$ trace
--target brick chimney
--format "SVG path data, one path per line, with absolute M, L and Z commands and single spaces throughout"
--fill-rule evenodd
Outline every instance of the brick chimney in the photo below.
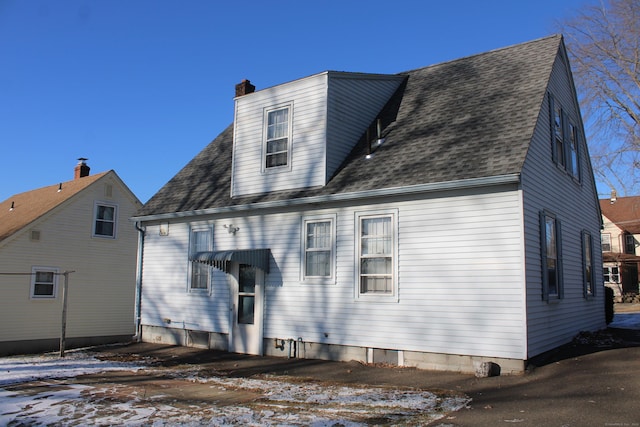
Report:
M 74 179 L 77 179 L 88 176 L 90 171 L 90 168 L 86 163 L 87 158 L 78 158 L 79 163 L 75 166 L 74 171 Z
M 246 95 L 254 92 L 255 90 L 255 86 L 251 84 L 249 80 L 245 79 L 243 79 L 241 83 L 235 85 L 235 96 L 238 97 Z

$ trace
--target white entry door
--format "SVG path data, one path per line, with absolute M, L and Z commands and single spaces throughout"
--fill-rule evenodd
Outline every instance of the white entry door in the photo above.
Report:
M 263 333 L 262 324 L 264 285 L 264 273 L 261 269 L 247 265 L 234 263 L 232 270 L 231 297 L 231 330 L 229 336 L 229 352 L 262 355 L 262 343 Z

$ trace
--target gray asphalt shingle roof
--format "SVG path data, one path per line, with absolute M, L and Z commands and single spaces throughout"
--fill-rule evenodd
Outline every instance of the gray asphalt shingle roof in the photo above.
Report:
M 339 170 L 325 187 L 234 198 L 230 198 L 233 125 L 229 126 L 150 199 L 136 215 L 141 216 L 190 211 L 261 202 L 416 185 L 513 174 L 521 171 L 540 111 L 555 58 L 562 43 L 560 34 L 549 37 L 398 74 L 408 77 L 382 112 L 386 142 L 377 149 L 372 159 L 366 159 L 367 148 L 363 139 L 352 151 Z

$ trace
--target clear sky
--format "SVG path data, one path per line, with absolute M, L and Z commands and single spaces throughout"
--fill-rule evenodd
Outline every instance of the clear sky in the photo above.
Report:
M 258 90 L 328 70 L 380 73 L 396 73 L 543 37 L 557 32 L 555 22 L 579 9 L 586 0 L 385 0 L 247 1 L 89 0 L 0 0 L 0 201 L 18 193 L 72 179 L 77 157 L 87 157 L 92 174 L 114 169 L 141 201 L 145 202 L 226 127 L 233 121 L 234 84 L 249 78 Z

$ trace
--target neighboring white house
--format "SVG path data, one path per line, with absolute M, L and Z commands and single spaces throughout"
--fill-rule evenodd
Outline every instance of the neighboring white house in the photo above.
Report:
M 603 274 L 605 286 L 612 288 L 617 301 L 621 300 L 622 295 L 629 293 L 639 293 L 638 265 L 640 261 L 638 254 L 638 248 L 640 240 L 640 196 L 626 197 L 617 197 L 614 190 L 610 199 L 601 199 L 600 203 L 604 225 L 601 236 L 603 263 Z
M 142 205 L 114 171 L 90 175 L 85 159 L 80 159 L 73 180 L 14 195 L 0 204 L 0 355 L 57 350 L 59 348 L 62 324 L 64 272 L 68 272 L 67 314 L 66 319 L 66 347 L 129 341 L 135 333 L 134 308 L 138 232 L 129 219 Z
M 528 359 L 570 341 L 579 331 L 605 328 L 600 245 L 601 217 L 583 127 L 564 43 L 561 36 L 553 36 L 412 71 L 388 75 L 328 71 L 258 91 L 246 80 L 236 86 L 235 121 L 156 193 L 133 218 L 145 232 L 141 264 L 139 333 L 143 341 L 199 346 L 242 353 L 374 362 L 471 372 L 477 363 L 494 362 L 506 373 L 522 372 Z

